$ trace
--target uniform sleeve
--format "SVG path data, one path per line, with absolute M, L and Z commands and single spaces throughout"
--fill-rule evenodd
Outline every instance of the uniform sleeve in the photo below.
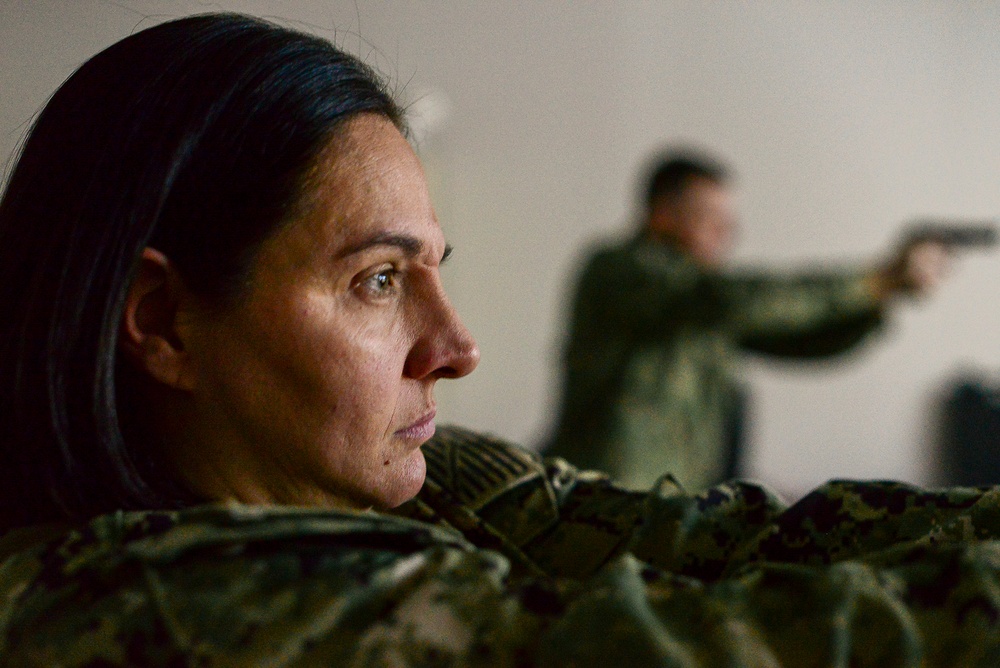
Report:
M 452 447 L 467 447 L 500 480 L 498 458 L 489 451 L 511 448 L 501 442 L 466 432 L 443 430 L 450 467 L 429 466 L 429 471 L 446 471 L 439 481 L 469 513 L 461 521 L 505 536 L 522 560 L 561 583 L 553 614 L 545 618 L 537 650 L 539 665 L 915 666 L 995 666 L 1000 655 L 1000 493 L 995 489 L 924 490 L 900 483 L 836 481 L 823 486 L 788 508 L 761 486 L 729 483 L 692 497 L 667 478 L 647 495 L 618 489 L 602 475 L 577 471 L 558 459 L 537 468 L 507 464 L 511 483 L 487 492 L 486 478 L 474 476 L 479 484 L 466 486 L 469 465 Z M 429 518 L 448 510 L 436 499 L 421 495 Z M 527 454 L 522 461 L 541 462 Z
M 754 536 L 731 551 L 723 568 L 694 577 L 653 567 L 629 554 L 620 555 L 598 572 L 550 630 L 541 652 L 611 665 L 624 659 L 634 665 L 832 666 L 992 666 L 1000 656 L 1000 491 L 972 489 L 924 490 L 900 483 L 837 481 L 825 485 L 761 525 Z
M 582 275 L 575 302 L 574 331 L 593 326 L 598 337 L 611 321 L 634 341 L 670 336 L 688 326 L 700 329 L 727 331 L 750 348 L 769 353 L 801 356 L 831 354 L 850 346 L 881 323 L 882 308 L 866 277 L 868 272 L 860 270 L 838 270 L 788 273 L 720 272 L 707 271 L 664 244 L 635 244 L 594 254 Z
M 831 272 L 797 275 L 750 275 L 737 273 L 727 276 L 722 284 L 726 295 L 724 301 L 731 306 L 727 324 L 745 349 L 767 354 L 796 357 L 815 357 L 832 355 L 850 349 L 880 327 L 883 321 L 883 308 L 872 291 L 864 272 Z
M 416 499 L 396 511 L 406 516 L 455 528 L 476 545 L 501 552 L 511 559 L 517 571 L 535 576 L 584 579 L 626 552 L 663 570 L 691 577 L 717 577 L 731 561 L 731 555 L 766 529 L 785 507 L 780 499 L 763 486 L 738 482 L 717 486 L 700 495 L 687 494 L 669 475 L 647 493 L 620 488 L 602 473 L 578 470 L 560 458 L 543 460 L 531 452 L 489 436 L 454 427 L 443 427 L 423 449 L 427 463 L 427 482 Z

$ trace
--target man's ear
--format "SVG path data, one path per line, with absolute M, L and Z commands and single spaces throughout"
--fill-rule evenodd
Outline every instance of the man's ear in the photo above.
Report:
M 138 369 L 145 372 L 155 380 L 174 389 L 188 391 L 193 389 L 195 376 L 192 363 L 179 327 L 178 314 L 187 297 L 180 275 L 167 257 L 159 251 L 148 247 L 142 251 L 137 270 L 126 295 L 118 340 L 119 348 Z

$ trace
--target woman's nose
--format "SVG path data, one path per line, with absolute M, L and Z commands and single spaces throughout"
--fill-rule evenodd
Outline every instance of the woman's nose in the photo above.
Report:
M 459 378 L 472 372 L 478 364 L 480 357 L 478 345 L 472 335 L 462 322 L 442 289 L 438 291 L 434 307 L 427 314 L 426 326 L 411 350 L 404 369 L 405 376 L 420 379 L 431 377 L 436 378 Z

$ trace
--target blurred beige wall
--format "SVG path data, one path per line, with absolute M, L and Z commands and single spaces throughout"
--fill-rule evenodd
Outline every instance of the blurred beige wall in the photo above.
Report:
M 1000 216 L 1000 3 L 914 0 L 735 2 L 563 0 L 506 3 L 489 0 L 112 1 L 0 0 L 0 154 L 9 155 L 45 98 L 84 58 L 138 28 L 193 12 L 227 10 L 253 13 L 321 34 L 372 63 L 391 78 L 401 97 L 432 120 L 420 145 L 443 226 L 457 253 L 444 272 L 450 294 L 482 345 L 483 361 L 472 377 L 439 385 L 440 417 L 533 445 L 545 435 L 556 399 L 558 350 L 564 333 L 564 304 L 575 263 L 589 241 L 629 226 L 636 170 L 652 148 L 676 140 L 702 145 L 730 161 L 736 171 L 743 216 L 740 262 L 790 267 L 806 262 L 870 262 L 889 249 L 902 222 L 916 215 Z M 989 376 L 1000 367 L 1000 254 L 979 253 L 957 261 L 953 278 L 933 301 L 897 312 L 881 342 L 837 363 L 807 366 L 754 362 L 747 369 L 755 394 L 749 474 L 793 495 L 829 477 L 891 477 L 926 483 L 933 479 L 928 431 L 935 393 L 961 369 L 978 369 Z

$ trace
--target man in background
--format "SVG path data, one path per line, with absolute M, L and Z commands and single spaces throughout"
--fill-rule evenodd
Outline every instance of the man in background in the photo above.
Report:
M 648 179 L 643 213 L 637 234 L 626 242 L 601 246 L 589 257 L 578 283 L 564 360 L 563 397 L 554 437 L 545 454 L 563 457 L 580 467 L 604 470 L 626 485 L 644 489 L 666 472 L 694 492 L 735 475 L 741 447 L 745 394 L 739 375 L 740 357 L 744 350 L 799 359 L 836 355 L 861 343 L 881 324 L 892 298 L 900 294 L 925 295 L 940 281 L 946 264 L 947 249 L 937 241 L 907 241 L 889 261 L 873 268 L 835 270 L 793 275 L 727 270 L 725 266 L 736 230 L 736 217 L 725 167 L 697 154 L 677 153 L 661 157 Z

